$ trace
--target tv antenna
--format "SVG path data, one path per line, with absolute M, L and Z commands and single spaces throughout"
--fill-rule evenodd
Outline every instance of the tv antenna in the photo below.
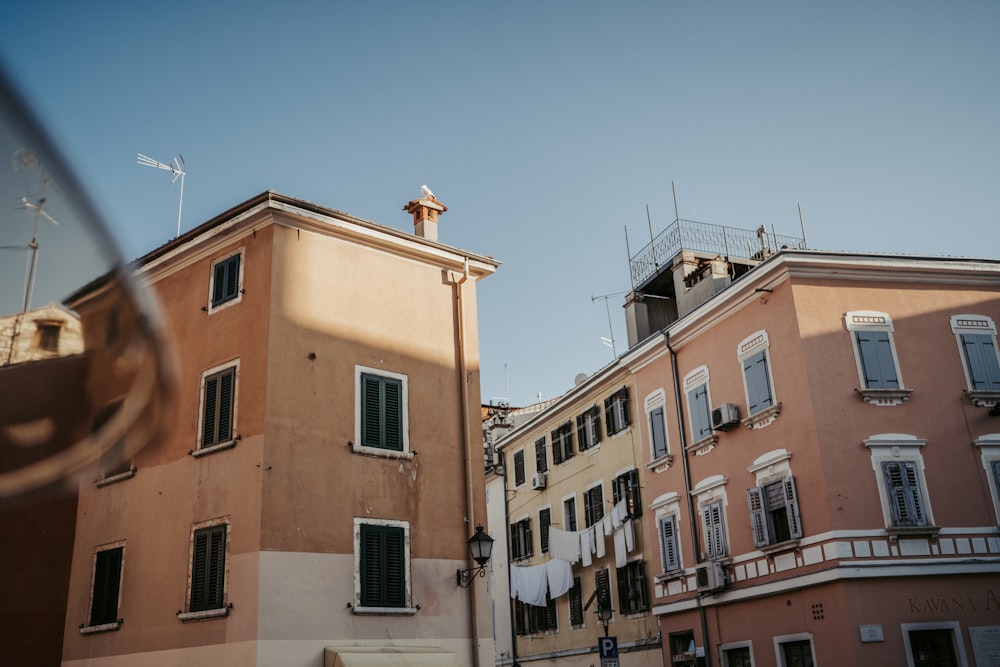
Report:
M 615 345 L 614 334 L 608 301 L 611 297 L 618 296 L 627 293 L 624 291 L 600 295 L 592 296 L 592 303 L 602 299 L 605 303 L 608 319 L 610 337 L 600 337 L 603 344 L 612 349 L 614 359 L 617 359 L 617 353 Z
M 173 176 L 170 182 L 171 185 L 180 178 L 180 198 L 178 211 L 177 230 L 177 236 L 180 236 L 181 217 L 183 201 L 184 179 L 187 173 L 184 171 L 185 163 L 183 157 L 179 154 L 168 164 L 163 163 L 140 153 L 137 156 L 137 164 L 152 167 L 171 172 Z
M 55 225 L 59 225 L 58 221 L 43 209 L 46 199 L 45 191 L 50 181 L 49 175 L 35 154 L 29 148 L 22 148 L 13 153 L 13 167 L 15 172 L 30 169 L 37 169 L 40 175 L 40 184 L 37 196 L 30 198 L 26 195 L 21 197 L 20 208 L 34 212 L 33 237 L 27 246 L 0 246 L 0 250 L 30 251 L 26 269 L 24 298 L 20 315 L 12 331 L 11 347 L 8 356 L 7 364 L 11 361 L 15 343 L 20 330 L 20 320 L 30 308 L 40 246 L 38 240 L 39 229 L 42 218 Z

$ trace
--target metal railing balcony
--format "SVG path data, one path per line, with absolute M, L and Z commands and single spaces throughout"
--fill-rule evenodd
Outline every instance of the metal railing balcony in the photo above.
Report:
M 677 219 L 630 259 L 630 273 L 633 287 L 639 286 L 654 276 L 665 266 L 669 266 L 675 256 L 683 250 L 718 255 L 725 259 L 743 259 L 749 261 L 762 261 L 782 248 L 805 249 L 805 239 L 797 237 L 770 233 L 762 226 L 756 230 L 749 230 L 681 219 Z

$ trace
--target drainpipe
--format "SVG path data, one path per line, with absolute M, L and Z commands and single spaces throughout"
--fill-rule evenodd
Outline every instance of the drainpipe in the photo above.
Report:
M 470 529 L 476 525 L 472 484 L 472 458 L 470 452 L 471 444 L 469 438 L 470 424 L 468 402 L 468 383 L 465 347 L 463 285 L 469 278 L 469 259 L 466 255 L 464 261 L 463 274 L 456 282 L 457 329 L 459 356 L 460 386 L 462 425 L 462 436 L 465 468 L 464 468 L 466 492 L 466 516 Z M 479 647 L 478 597 L 475 581 L 468 588 L 470 608 L 470 626 L 473 667 L 480 667 Z
M 669 333 L 665 331 L 664 336 L 665 345 L 670 354 L 676 407 L 681 444 L 682 466 L 685 485 L 685 494 L 689 511 L 692 543 L 696 560 L 698 563 L 700 551 L 698 526 L 699 518 L 695 510 L 690 473 L 687 454 L 687 443 L 682 406 L 682 395 L 676 353 L 670 344 Z M 701 603 L 701 595 L 696 600 L 702 634 L 705 647 L 705 667 L 712 667 L 711 654 L 709 647 L 707 619 L 705 609 Z

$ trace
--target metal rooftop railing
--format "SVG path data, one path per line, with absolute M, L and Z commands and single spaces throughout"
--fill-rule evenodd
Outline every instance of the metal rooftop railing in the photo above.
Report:
M 662 267 L 668 265 L 679 252 L 686 250 L 720 256 L 727 259 L 741 258 L 751 261 L 762 261 L 782 248 L 806 249 L 805 239 L 797 237 L 769 233 L 763 226 L 756 230 L 748 230 L 688 220 L 677 219 L 630 259 L 630 273 L 633 287 L 639 286 L 659 272 Z

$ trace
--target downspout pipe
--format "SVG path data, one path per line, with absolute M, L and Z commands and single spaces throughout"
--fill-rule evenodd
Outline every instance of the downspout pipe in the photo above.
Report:
M 681 387 L 676 351 L 671 347 L 668 331 L 664 331 L 664 342 L 670 356 L 678 424 L 680 434 L 682 465 L 685 487 L 685 493 L 690 519 L 691 538 L 696 562 L 699 561 L 700 548 L 698 527 L 699 519 L 692 494 L 692 487 L 687 450 L 688 445 L 684 423 L 682 404 L 683 393 Z M 703 640 L 705 644 L 705 667 L 712 667 L 711 651 L 709 650 L 708 629 L 706 611 L 701 602 L 700 594 L 696 600 Z
M 476 521 L 472 481 L 473 477 L 471 449 L 472 444 L 469 437 L 470 429 L 468 374 L 465 345 L 465 340 L 463 287 L 469 278 L 469 258 L 465 256 L 462 276 L 455 281 L 457 317 L 457 327 L 459 362 L 462 433 L 464 460 L 466 516 L 470 532 L 475 528 Z M 472 661 L 473 667 L 480 667 L 480 651 L 477 586 L 474 581 L 468 588 L 470 611 L 470 622 Z

